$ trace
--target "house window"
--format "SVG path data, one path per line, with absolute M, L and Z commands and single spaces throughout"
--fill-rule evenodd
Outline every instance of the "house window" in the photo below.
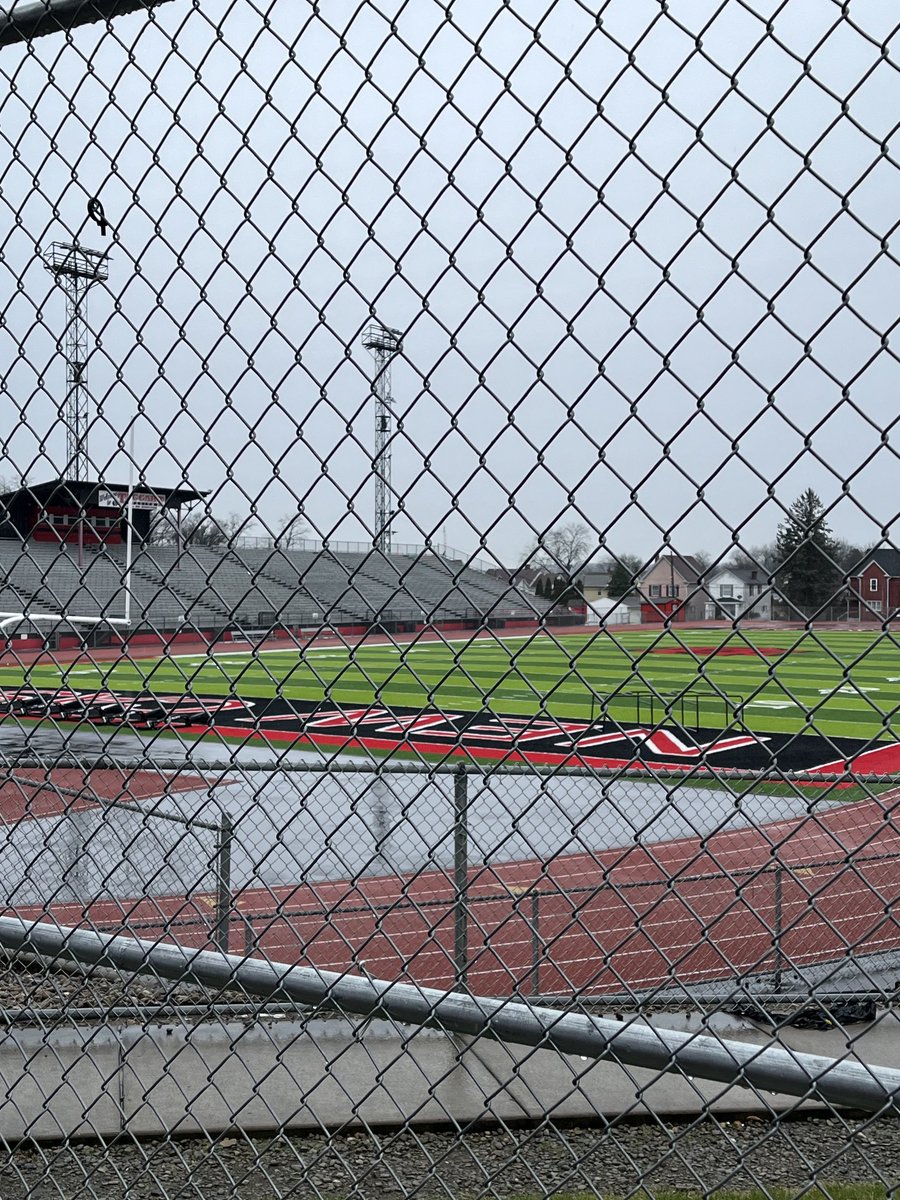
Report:
M 873 612 L 880 613 L 882 610 L 882 603 L 879 599 L 878 601 L 872 601 L 869 603 L 869 607 Z
M 720 598 L 733 598 L 733 585 L 725 585 L 723 584 L 719 586 L 719 592 Z
M 651 598 L 660 596 L 660 585 L 650 585 L 650 594 Z
M 869 589 L 870 593 L 877 593 L 879 589 L 879 582 L 877 578 L 869 578 Z

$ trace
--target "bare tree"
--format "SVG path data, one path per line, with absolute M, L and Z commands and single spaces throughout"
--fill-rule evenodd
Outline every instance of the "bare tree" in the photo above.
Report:
M 236 537 L 250 532 L 255 523 L 253 519 L 243 517 L 234 511 L 223 517 L 217 517 L 206 511 L 194 511 L 182 520 L 180 530 L 181 544 L 208 547 L 230 545 Z M 174 544 L 180 534 L 167 509 L 160 516 L 152 527 L 149 540 L 156 544 Z
M 851 577 L 856 573 L 860 566 L 861 561 L 866 554 L 866 547 L 848 541 L 844 539 L 836 539 L 837 554 L 836 559 L 837 564 L 845 574 Z
M 185 544 L 211 547 L 231 544 L 236 537 L 250 532 L 255 522 L 241 516 L 235 512 L 230 512 L 227 516 L 220 518 L 210 515 L 200 515 L 190 518 L 182 528 L 182 537 Z
M 778 564 L 778 557 L 775 543 L 771 542 L 746 548 L 738 547 L 733 550 L 726 561 L 727 565 L 740 569 L 754 570 L 761 571 L 765 574 L 774 572 Z
M 596 536 L 584 523 L 572 521 L 560 525 L 542 535 L 526 557 L 526 563 L 540 567 L 551 575 L 560 575 L 569 581 L 584 568 L 594 547 Z
M 644 559 L 638 555 L 631 553 L 626 552 L 613 555 L 613 561 L 619 564 L 627 570 L 632 579 L 636 579 L 641 572 L 645 565 Z
M 310 532 L 308 522 L 298 513 L 289 511 L 280 517 L 279 522 L 281 526 L 280 532 L 276 533 L 274 537 L 274 545 L 279 548 L 288 550 L 296 547 L 299 543 L 307 538 Z

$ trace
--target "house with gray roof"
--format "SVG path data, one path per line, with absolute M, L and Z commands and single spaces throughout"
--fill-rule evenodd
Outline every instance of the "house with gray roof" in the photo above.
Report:
M 678 622 L 704 620 L 706 598 L 701 582 L 704 568 L 701 562 L 692 555 L 662 554 L 657 560 L 642 572 L 638 580 L 638 588 L 641 598 L 641 621 L 646 623 L 661 622 L 667 620 Z
M 724 563 L 710 569 L 704 581 L 706 596 L 704 618 L 710 620 L 771 620 L 773 616 L 773 604 L 777 591 L 769 581 L 768 572 L 761 568 Z

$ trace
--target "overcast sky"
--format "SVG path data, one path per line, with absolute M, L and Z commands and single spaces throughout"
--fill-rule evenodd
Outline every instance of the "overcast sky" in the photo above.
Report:
M 137 418 L 138 457 L 150 483 L 212 489 L 217 512 L 257 510 L 269 527 L 300 503 L 317 536 L 363 540 L 374 522 L 372 363 L 360 336 L 371 315 L 404 332 L 404 354 L 394 367 L 393 397 L 403 423 L 392 453 L 399 542 L 431 536 L 471 551 L 483 536 L 498 559 L 517 560 L 538 531 L 575 518 L 597 530 L 596 546 L 653 557 L 668 535 L 680 552 L 727 550 L 735 530 L 745 546 L 771 539 L 784 509 L 806 485 L 818 489 L 838 536 L 870 544 L 897 524 L 900 275 L 895 238 L 900 190 L 896 128 L 900 107 L 897 0 L 851 0 L 848 19 L 834 0 L 642 0 L 533 2 L 328 1 L 317 14 L 306 0 L 280 0 L 259 9 L 245 0 L 172 1 L 154 11 L 0 50 L 6 81 L 0 113 L 0 356 L 4 411 L 0 474 L 44 480 L 63 470 L 63 298 L 39 257 L 54 239 L 111 249 L 109 282 L 90 293 L 91 389 L 98 410 L 89 445 L 96 474 L 121 482 L 128 472 L 116 439 Z M 99 195 L 115 231 L 105 238 L 84 218 L 89 196 Z

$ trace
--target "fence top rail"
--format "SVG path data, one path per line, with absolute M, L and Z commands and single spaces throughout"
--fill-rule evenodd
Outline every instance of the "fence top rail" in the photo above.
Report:
M 569 1013 L 517 1000 L 501 1000 L 369 977 L 365 978 L 277 961 L 249 959 L 186 947 L 178 942 L 164 943 L 0 916 L 0 944 L 14 952 L 23 950 L 54 958 L 65 957 L 87 964 L 113 965 L 124 971 L 153 974 L 156 978 L 219 987 L 240 987 L 245 994 L 326 1007 L 367 1018 L 384 1015 L 403 1024 L 434 1027 L 472 1037 L 485 1036 L 511 1043 L 597 1059 L 607 1056 L 623 1064 L 686 1075 L 884 1113 L 900 1111 L 900 1070 L 784 1049 L 774 1040 L 761 1047 L 707 1033 L 684 1033 L 633 1021 L 623 1023 L 584 1013 Z
M 160 801 L 174 798 L 167 793 L 151 799 L 150 803 L 138 804 L 119 798 L 102 797 L 87 783 L 81 788 L 69 787 L 58 784 L 51 779 L 37 780 L 15 775 L 16 786 L 33 788 L 37 791 L 46 790 L 62 796 L 77 799 L 87 799 L 101 807 L 135 812 L 146 818 L 152 817 L 191 827 L 201 828 L 219 832 L 221 823 L 209 821 L 189 814 L 173 813 L 160 810 L 158 806 Z M 123 779 L 124 795 L 128 795 L 127 782 Z M 17 768 L 26 765 L 17 763 Z M 0 773 L 5 768 L 0 765 Z M 39 765 L 44 770 L 44 764 Z
M 12 45 L 37 37 L 74 28 L 83 24 L 111 19 L 127 13 L 154 8 L 167 0 L 91 0 L 90 4 L 81 0 L 36 0 L 32 3 L 6 4 L 0 7 L 0 46 Z
M 882 773 L 845 771 L 791 771 L 772 767 L 755 769 L 719 768 L 698 765 L 683 767 L 655 767 L 651 764 L 619 768 L 569 765 L 547 765 L 513 762 L 394 760 L 365 759 L 352 761 L 336 757 L 298 761 L 277 756 L 267 759 L 230 759 L 226 762 L 207 761 L 188 752 L 184 757 L 148 755 L 146 759 L 120 759 L 107 755 L 86 756 L 56 755 L 50 762 L 38 755 L 0 755 L 0 774 L 25 769 L 80 769 L 84 770 L 115 769 L 129 773 L 149 767 L 161 771 L 201 771 L 210 775 L 240 774 L 257 771 L 290 774 L 336 774 L 463 775 L 486 779 L 498 775 L 537 777 L 548 779 L 587 778 L 617 782 L 634 779 L 665 784 L 698 782 L 706 786 L 716 782 L 846 784 L 897 785 L 900 800 L 900 775 Z

